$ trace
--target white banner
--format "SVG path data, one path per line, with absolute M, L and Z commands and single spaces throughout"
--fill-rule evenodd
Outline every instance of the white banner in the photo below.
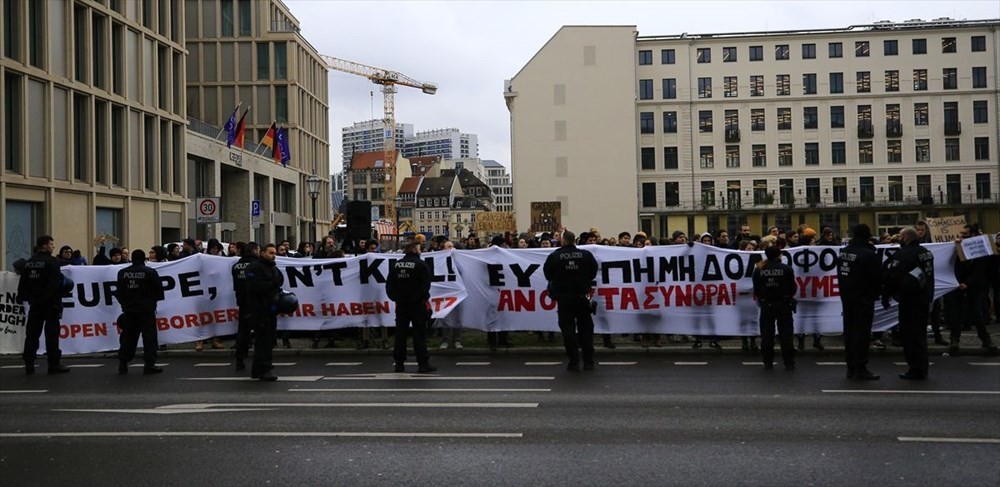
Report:
M 24 307 L 16 302 L 16 298 L 19 276 L 12 272 L 0 271 L 0 354 L 19 353 L 23 352 L 23 345 L 26 334 L 26 317 Z

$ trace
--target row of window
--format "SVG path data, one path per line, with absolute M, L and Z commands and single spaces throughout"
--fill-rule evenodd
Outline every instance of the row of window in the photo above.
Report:
M 911 39 L 911 52 L 914 56 L 927 54 L 927 38 Z M 871 41 L 855 41 L 854 46 L 855 57 L 869 57 L 871 53 Z M 756 62 L 765 60 L 765 46 L 748 46 L 748 61 Z M 779 44 L 774 46 L 774 60 L 790 60 L 791 48 L 789 44 Z M 986 52 L 986 36 L 970 36 L 970 52 Z M 899 56 L 899 40 L 883 40 L 883 56 Z M 828 58 L 843 58 L 844 46 L 842 42 L 828 42 L 827 46 Z M 942 37 L 941 42 L 941 53 L 957 53 L 957 37 Z M 801 48 L 801 59 L 817 59 L 817 43 L 802 43 Z M 738 62 L 738 47 L 722 47 L 722 62 Z M 696 63 L 712 63 L 712 48 L 696 48 Z M 653 65 L 653 50 L 638 50 L 638 65 Z M 676 53 L 674 49 L 661 49 L 661 64 L 676 64 Z
M 791 74 L 777 74 L 775 78 L 775 96 L 792 96 Z M 942 68 L 942 90 L 955 90 L 959 89 L 957 68 Z M 900 92 L 900 74 L 898 70 L 884 70 L 884 92 Z M 766 97 L 764 75 L 751 75 L 749 81 L 749 97 Z M 737 76 L 724 76 L 722 85 L 724 98 L 734 98 L 739 96 L 739 81 Z M 871 93 L 872 79 L 870 71 L 857 71 L 855 89 L 856 93 Z M 971 67 L 972 88 L 988 88 L 988 77 L 986 67 Z M 661 78 L 661 99 L 677 99 L 677 78 Z M 713 97 L 713 77 L 698 77 L 697 94 L 699 99 L 709 99 Z M 928 73 L 926 69 L 913 69 L 913 91 L 928 91 Z M 844 94 L 844 72 L 829 73 L 829 94 Z M 640 79 L 638 87 L 640 100 L 654 100 L 654 79 Z M 803 94 L 810 95 L 818 93 L 816 73 L 805 73 L 802 79 Z
M 959 135 L 961 131 L 959 102 L 943 102 L 943 115 L 946 135 Z M 902 135 L 901 104 L 885 104 L 885 115 L 888 136 L 897 137 Z M 857 114 L 859 137 L 872 137 L 874 133 L 872 105 L 857 105 Z M 739 141 L 739 111 L 734 109 L 724 110 L 725 132 L 727 139 L 734 138 Z M 972 105 L 973 124 L 985 124 L 989 122 L 988 100 L 975 100 Z M 928 126 L 930 122 L 930 103 L 913 103 L 914 126 Z M 766 117 L 764 108 L 751 108 L 750 113 L 750 127 L 753 132 L 766 131 Z M 776 112 L 777 130 L 792 130 L 792 107 L 777 107 Z M 819 107 L 803 107 L 803 129 L 819 129 Z M 840 105 L 830 107 L 830 128 L 846 128 L 845 107 Z M 700 110 L 698 130 L 702 133 L 711 133 L 714 129 L 714 110 Z M 639 122 L 641 134 L 655 134 L 655 112 L 640 112 Z M 663 133 L 678 133 L 677 111 L 664 111 L 663 116 Z
M 861 202 L 874 202 L 878 193 L 879 199 L 889 202 L 904 202 L 906 196 L 914 197 L 915 201 L 932 202 L 937 199 L 939 203 L 961 203 L 965 192 L 967 200 L 988 200 L 994 198 L 991 185 L 991 174 L 978 172 L 975 176 L 975 193 L 973 198 L 971 185 L 962 189 L 962 174 L 946 174 L 945 185 L 934 188 L 931 175 L 916 175 L 916 188 L 904 185 L 903 175 L 889 175 L 876 194 L 875 178 L 871 176 L 859 176 L 857 186 L 849 188 L 847 177 L 833 177 L 829 187 L 824 187 L 820 178 L 805 178 L 805 203 L 846 203 L 855 198 Z M 715 181 L 700 181 L 700 200 L 696 203 L 705 207 L 720 206 L 739 209 L 744 198 L 752 196 L 753 205 L 792 204 L 803 199 L 802 188 L 796 188 L 793 179 L 779 179 L 777 195 L 769 188 L 767 179 L 754 179 L 751 188 L 743 190 L 741 180 L 727 180 L 724 189 L 717 193 Z M 641 182 L 641 207 L 648 208 L 680 206 L 681 199 L 680 182 L 663 182 L 663 204 L 658 206 L 656 182 Z

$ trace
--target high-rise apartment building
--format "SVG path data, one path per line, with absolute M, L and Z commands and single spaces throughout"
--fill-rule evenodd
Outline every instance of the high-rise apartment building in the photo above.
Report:
M 734 227 L 746 220 L 756 232 L 774 224 L 782 228 L 830 226 L 842 234 L 859 221 L 881 230 L 912 223 L 923 217 L 961 215 L 994 229 L 1000 226 L 1000 166 L 998 162 L 998 20 L 966 21 L 939 19 L 816 30 L 690 35 L 638 36 L 634 27 L 563 27 L 507 85 L 504 92 L 512 118 L 512 167 L 519 227 L 528 228 L 532 202 L 560 201 L 563 223 L 572 229 L 597 226 L 608 233 L 638 228 L 656 236 Z M 593 113 L 601 113 L 601 124 L 591 123 Z
M 385 129 L 385 124 L 382 119 L 357 122 L 349 127 L 342 127 L 342 162 L 344 168 L 348 167 L 354 154 L 379 151 L 384 151 Z M 413 124 L 396 123 L 395 144 L 398 149 L 403 149 L 406 144 L 406 140 L 413 135 Z
M 414 133 L 414 124 L 397 123 L 395 132 L 396 146 L 404 157 L 440 156 L 444 159 L 457 159 L 478 158 L 478 135 L 461 133 L 459 129 L 453 128 L 439 129 Z M 350 163 L 353 154 L 383 150 L 385 137 L 384 122 L 380 119 L 357 122 L 351 126 L 342 128 L 342 153 L 344 168 Z
M 485 170 L 485 182 L 491 189 L 493 196 L 493 210 L 500 212 L 509 212 L 513 211 L 512 186 L 510 176 L 505 167 L 495 160 L 482 160 Z

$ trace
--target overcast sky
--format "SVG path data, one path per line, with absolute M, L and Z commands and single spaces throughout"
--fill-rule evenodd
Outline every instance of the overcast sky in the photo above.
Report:
M 689 1 L 633 2 L 593 1 L 454 1 L 434 2 L 412 1 L 356 1 L 284 0 L 301 24 L 301 33 L 320 53 L 400 72 L 416 80 L 437 83 L 440 91 L 432 97 L 412 88 L 400 87 L 396 95 L 396 121 L 413 124 L 416 131 L 453 127 L 479 136 L 479 157 L 510 165 L 509 115 L 502 94 L 504 80 L 513 77 L 562 25 L 636 25 L 640 36 L 841 27 L 884 20 L 902 21 L 915 18 L 1000 19 L 998 1 L 780 1 L 758 2 Z M 381 117 L 383 97 L 377 86 L 358 76 L 330 71 L 330 172 L 341 171 L 341 128 L 360 121 Z

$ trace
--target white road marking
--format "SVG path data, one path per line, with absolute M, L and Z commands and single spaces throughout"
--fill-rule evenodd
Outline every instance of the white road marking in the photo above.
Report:
M 254 379 L 250 377 L 189 377 L 185 378 L 177 378 L 180 380 L 205 381 L 258 381 L 258 379 Z M 311 382 L 319 380 L 323 378 L 323 376 L 279 376 L 278 381 L 287 382 Z
M 140 367 L 144 367 L 144 363 L 137 363 L 135 364 L 131 364 L 130 367 L 135 368 Z M 171 365 L 168 363 L 156 363 L 155 366 L 159 367 L 163 367 Z
M 763 366 L 763 362 L 742 362 L 742 365 L 747 366 Z
M 1000 366 L 1000 362 L 969 362 L 969 365 L 976 366 Z
M 324 365 L 329 366 L 359 366 L 363 365 L 363 362 L 331 362 Z
M 0 394 L 20 394 L 41 393 L 45 393 L 49 390 L 0 390 Z
M 490 380 L 555 380 L 554 376 L 457 376 L 437 376 L 401 373 L 389 373 L 385 374 L 368 374 L 346 375 L 331 377 L 323 377 L 323 380 L 471 380 L 483 381 Z
M 904 366 L 909 365 L 905 362 L 894 362 L 894 365 L 900 366 Z M 928 365 L 934 365 L 935 363 L 933 362 L 929 362 Z
M 598 362 L 598 365 L 607 366 L 632 366 L 637 364 L 637 362 Z
M 212 410 L 212 408 L 275 408 L 288 407 L 311 408 L 372 408 L 376 407 L 387 408 L 527 408 L 537 408 L 540 403 L 505 403 L 489 402 L 451 403 L 447 402 L 431 403 L 418 402 L 404 403 L 398 402 L 376 403 L 321 403 L 309 402 L 307 403 L 207 403 L 179 404 L 161 406 L 156 409 L 177 410 Z
M 159 415 L 201 413 L 236 412 L 259 411 L 268 411 L 272 409 L 256 408 L 232 408 L 210 409 L 175 409 L 153 408 L 145 409 L 52 409 L 52 411 L 67 412 L 111 413 L 130 414 L 154 414 Z
M 486 388 L 365 388 L 347 389 L 343 388 L 309 389 L 300 389 L 294 388 L 287 391 L 292 392 L 506 392 L 551 392 L 551 389 L 545 388 L 534 389 L 526 388 L 525 389 L 511 388 L 492 389 Z
M 68 365 L 69 368 L 97 368 L 104 367 L 105 364 L 76 364 L 72 365 Z
M 227 362 L 223 363 L 219 362 L 214 362 L 210 363 L 200 363 L 193 365 L 196 367 L 226 367 L 231 365 L 231 363 Z
M 491 362 L 456 362 L 455 366 L 487 366 L 491 365 Z
M 928 442 L 951 443 L 977 443 L 1000 444 L 1000 438 L 952 438 L 930 437 L 897 437 L 898 441 L 905 442 Z
M 297 365 L 297 362 L 272 362 L 272 366 L 278 367 L 282 367 L 293 366 Z
M 679 366 L 703 366 L 708 364 L 708 362 L 674 362 L 674 365 Z
M 880 394 L 945 394 L 968 395 L 1000 395 L 1000 391 L 971 391 L 939 390 L 821 390 L 825 393 L 839 393 Z
M 0 438 L 54 438 L 77 437 L 356 437 L 379 438 L 521 438 L 523 433 L 489 433 L 401 432 L 237 432 L 204 432 L 198 431 L 182 432 L 172 431 L 170 432 L 63 432 L 41 433 L 0 433 Z
M 0 366 L 0 369 L 23 369 L 24 367 L 24 365 L 3 365 L 5 366 Z
M 846 366 L 846 362 L 816 362 L 816 365 L 825 366 Z
M 525 362 L 524 365 L 527 366 L 551 366 L 560 365 L 564 362 Z

